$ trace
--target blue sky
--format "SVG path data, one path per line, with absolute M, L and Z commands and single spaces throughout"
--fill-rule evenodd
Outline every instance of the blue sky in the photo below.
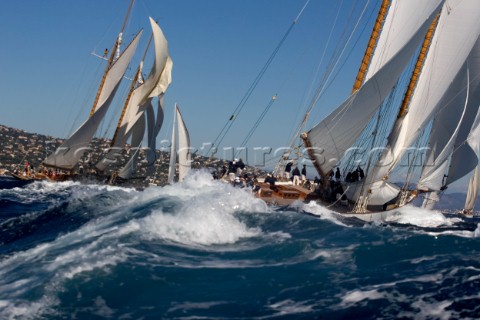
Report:
M 146 21 L 148 15 L 156 19 L 166 35 L 174 64 L 172 76 L 173 80 L 166 97 L 167 118 L 159 139 L 166 138 L 174 103 L 179 103 L 186 122 L 190 129 L 193 146 L 214 140 L 307 0 L 252 0 L 240 1 L 218 0 L 137 0 L 125 36 L 127 40 L 142 26 L 145 30 L 141 46 L 146 43 L 150 31 Z M 0 2 L 0 34 L 3 43 L 0 52 L 0 92 L 1 124 L 49 135 L 65 137 L 84 120 L 92 102 L 98 80 L 104 67 L 99 59 L 90 54 L 93 50 L 99 53 L 111 46 L 120 28 L 129 0 L 74 1 L 56 0 L 43 1 L 20 0 Z M 316 71 L 336 14 L 342 1 L 311 0 L 300 18 L 224 140 L 225 145 L 238 147 L 274 94 L 279 96 L 251 140 L 251 146 L 269 146 L 274 147 L 288 145 L 291 136 L 312 96 L 308 91 L 315 83 Z M 354 52 L 349 46 L 350 58 L 326 97 L 320 101 L 322 108 L 313 115 L 311 125 L 349 94 L 358 66 L 358 56 L 362 54 L 365 46 L 359 44 Z M 354 9 L 356 19 L 365 1 L 344 1 L 343 12 Z M 343 20 L 338 23 L 328 50 L 332 51 L 347 17 L 342 15 Z M 354 36 L 364 42 L 372 27 L 368 26 L 363 33 L 359 32 Z M 371 1 L 367 14 L 377 11 L 378 1 Z M 137 50 L 137 60 L 142 55 L 143 47 Z M 105 123 L 103 129 L 110 127 Z
M 132 75 L 149 36 L 148 15 L 157 20 L 169 43 L 169 51 L 173 60 L 172 83 L 166 94 L 166 120 L 157 140 L 168 139 L 171 131 L 172 113 L 175 101 L 180 105 L 184 119 L 189 128 L 193 147 L 199 147 L 215 139 L 305 4 L 308 0 L 136 0 L 131 18 L 124 36 L 127 41 L 142 27 L 145 31 L 128 75 Z M 66 137 L 87 118 L 105 64 L 90 52 L 103 53 L 104 48 L 111 48 L 123 21 L 130 0 L 44 0 L 0 1 L 0 36 L 2 40 L 0 51 L 0 124 L 59 137 Z M 270 147 L 274 150 L 289 145 L 293 133 L 304 114 L 335 50 L 342 51 L 342 56 L 324 94 L 317 103 L 307 123 L 307 128 L 313 126 L 346 98 L 350 92 L 381 0 L 362 1 L 348 0 L 311 0 L 237 118 L 220 147 L 239 146 L 275 93 L 277 99 L 250 140 L 248 147 Z M 109 113 L 100 133 L 111 137 L 119 111 L 122 94 Z M 344 51 L 336 45 L 352 35 Z M 363 15 L 353 35 L 351 31 L 365 8 Z M 128 87 L 128 81 L 123 80 L 123 87 Z

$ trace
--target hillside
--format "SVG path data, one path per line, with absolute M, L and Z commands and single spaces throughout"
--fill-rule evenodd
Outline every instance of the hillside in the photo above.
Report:
M 30 133 L 22 130 L 0 125 L 0 170 L 5 170 L 12 171 L 18 166 L 22 168 L 27 161 L 36 168 L 40 167 L 42 162 L 48 154 L 55 151 L 58 146 L 64 141 L 62 139 L 35 133 Z M 96 163 L 108 149 L 110 145 L 110 139 L 94 139 L 89 147 L 93 150 L 92 157 L 85 156 L 78 164 L 87 168 L 89 163 Z M 166 184 L 168 174 L 169 158 L 169 152 L 156 150 L 156 155 L 157 159 L 155 163 L 156 172 L 155 179 L 155 183 L 162 185 Z M 134 178 L 129 184 L 134 184 L 135 187 L 143 187 L 147 185 L 146 167 L 147 163 L 145 150 L 140 150 L 137 168 Z M 210 170 L 220 170 L 227 161 L 215 159 L 212 160 L 203 156 L 194 154 L 192 160 L 192 168 L 206 168 Z M 117 166 L 113 166 L 106 171 L 105 175 L 111 175 L 113 171 L 117 170 L 127 162 L 129 158 L 131 149 L 126 148 L 126 151 L 122 153 Z M 258 174 L 262 173 L 260 169 L 249 167 L 248 171 Z

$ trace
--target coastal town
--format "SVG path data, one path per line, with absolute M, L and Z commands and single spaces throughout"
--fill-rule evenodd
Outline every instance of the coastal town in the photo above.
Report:
M 27 163 L 30 168 L 38 169 L 42 167 L 42 163 L 49 154 L 53 152 L 63 143 L 63 139 L 37 133 L 30 133 L 23 130 L 9 127 L 4 125 L 0 125 L 0 174 L 7 174 L 16 170 L 23 170 Z M 127 181 L 116 181 L 120 185 L 130 186 L 141 189 L 150 184 L 161 185 L 167 185 L 167 180 L 170 156 L 169 152 L 164 150 L 156 150 L 155 172 L 154 176 L 147 176 L 146 170 L 147 164 L 146 153 L 145 149 L 140 149 L 139 154 L 139 159 L 134 177 Z M 94 138 L 90 146 L 93 151 L 89 157 L 85 156 L 78 165 L 81 170 L 86 169 L 90 166 L 89 163 L 95 163 L 110 148 L 110 140 L 106 139 Z M 192 169 L 206 168 L 212 172 L 220 172 L 227 164 L 227 160 L 211 159 L 207 158 L 201 155 L 194 154 L 192 158 Z M 126 151 L 121 154 L 118 164 L 113 165 L 106 170 L 105 175 L 108 176 L 112 174 L 128 161 L 132 149 L 126 148 Z M 258 168 L 251 167 L 247 170 L 254 174 L 260 175 L 264 172 Z

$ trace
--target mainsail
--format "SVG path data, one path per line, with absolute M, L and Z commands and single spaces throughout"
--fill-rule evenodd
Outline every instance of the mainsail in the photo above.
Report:
M 479 122 L 480 112 L 479 108 L 480 104 L 480 38 L 479 38 L 468 60 L 468 68 L 472 76 L 470 82 L 470 95 L 469 104 L 467 107 L 467 114 L 464 121 L 465 124 L 461 126 L 450 164 L 448 175 L 446 182 L 447 185 L 452 183 L 463 177 L 476 168 L 480 157 L 480 150 L 479 145 L 480 141 Z
M 389 94 L 422 41 L 426 32 L 443 4 L 442 0 L 417 1 L 413 0 L 400 1 L 394 0 L 391 5 L 379 39 L 377 47 L 372 58 L 372 65 L 369 70 L 363 85 L 322 121 L 302 136 L 310 157 L 314 162 L 315 166 L 325 180 L 339 160 L 358 138 L 382 103 Z
M 178 129 L 178 151 L 179 171 L 178 176 L 179 174 L 179 181 L 183 181 L 185 177 L 188 173 L 191 167 L 191 159 L 190 140 L 189 133 L 179 109 L 178 105 L 176 106 Z
M 44 165 L 63 169 L 72 170 L 86 151 L 88 151 L 88 147 L 90 142 L 98 128 L 99 125 L 105 116 L 112 101 L 119 84 L 123 77 L 132 58 L 137 47 L 141 32 L 139 32 L 129 45 L 123 52 L 117 60 L 113 61 L 113 51 L 111 56 L 112 63 L 109 64 L 105 72 L 104 80 L 97 95 L 97 101 L 92 109 L 93 113 L 68 139 L 61 144 L 59 148 L 44 161 Z
M 467 142 L 479 109 L 480 99 L 480 38 L 476 43 L 462 69 L 452 83 L 442 100 L 440 111 L 435 115 L 430 136 L 429 147 L 429 153 L 417 188 L 430 191 L 425 197 L 424 207 L 432 208 L 439 199 L 440 191 L 452 183 L 465 176 L 477 166 L 479 160 L 478 156 Z M 461 103 L 466 99 L 465 107 Z
M 155 57 L 154 64 L 147 79 L 142 83 L 136 87 L 133 86 L 123 110 L 119 123 L 112 142 L 112 147 L 103 159 L 96 164 L 97 169 L 104 171 L 108 165 L 115 162 L 123 147 L 128 139 L 132 134 L 132 129 L 140 118 L 144 117 L 144 111 L 150 107 L 152 98 L 156 96 L 162 96 L 166 91 L 171 81 L 171 70 L 173 64 L 168 54 L 168 43 L 162 31 L 156 22 L 150 18 L 155 46 Z M 157 135 L 161 125 L 158 121 L 158 116 L 155 125 L 155 130 Z M 138 148 L 140 145 L 131 144 L 133 148 Z M 158 112 L 164 112 L 159 109 Z M 132 80 L 137 82 L 137 79 Z
M 174 182 L 175 175 L 176 171 L 176 158 L 177 154 L 176 137 L 176 122 L 177 114 L 176 109 L 173 116 L 172 134 L 171 139 L 170 157 L 169 166 L 169 168 L 167 181 L 169 184 L 173 184 Z
M 390 136 L 386 151 L 380 161 L 384 166 L 377 166 L 374 174 L 375 180 L 381 180 L 388 176 L 398 163 L 406 151 L 418 137 L 423 129 L 440 107 L 441 100 L 454 79 L 461 70 L 473 47 L 480 33 L 480 7 L 476 0 L 452 1 L 445 2 L 432 43 L 416 88 L 411 100 L 407 115 L 398 120 Z
M 135 124 L 132 129 L 132 140 L 131 145 L 137 147 L 129 149 L 131 153 L 132 151 L 133 153 L 126 165 L 119 170 L 118 176 L 124 179 L 128 179 L 131 178 L 136 168 L 136 162 L 138 158 L 139 154 L 140 147 L 144 136 L 145 128 L 145 116 L 141 116 Z
M 146 156 L 147 158 L 147 169 L 146 173 L 148 177 L 153 174 L 154 170 L 154 164 L 156 160 L 156 138 L 162 126 L 164 117 L 164 95 L 162 94 L 158 99 L 158 104 L 156 117 L 155 114 L 154 109 L 151 103 L 146 110 L 146 114 L 148 135 L 148 151 Z
M 176 170 L 176 166 L 177 152 L 178 154 L 178 180 L 179 182 L 183 181 L 185 177 L 188 173 L 191 167 L 191 163 L 190 140 L 189 133 L 182 116 L 179 107 L 176 103 L 175 108 L 174 120 L 172 132 L 172 136 L 169 169 L 168 179 L 168 183 L 172 184 L 174 182 L 174 178 Z M 178 131 L 178 147 L 177 144 L 177 140 L 175 132 L 176 128 Z
M 478 194 L 479 184 L 479 173 L 478 166 L 474 169 L 474 173 L 472 177 L 471 177 L 469 181 L 466 199 L 464 211 L 464 213 L 471 214 L 472 214 Z

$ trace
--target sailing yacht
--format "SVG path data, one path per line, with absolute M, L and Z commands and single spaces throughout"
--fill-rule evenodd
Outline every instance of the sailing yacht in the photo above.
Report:
M 465 176 L 477 166 L 479 161 L 478 108 L 480 101 L 479 39 L 480 33 L 480 7 L 476 0 L 383 0 L 351 94 L 325 118 L 301 135 L 307 154 L 322 180 L 322 189 L 317 195 L 320 201 L 333 192 L 345 193 L 353 208 L 342 210 L 357 214 L 372 213 L 401 207 L 423 194 L 430 195 L 439 193 L 451 183 Z M 401 103 L 396 106 L 395 119 L 387 119 L 386 108 L 392 108 L 390 99 L 394 91 L 400 90 L 399 79 L 413 60 L 415 65 Z M 343 178 L 355 171 L 361 161 L 365 174 L 364 179 L 333 181 L 332 174 L 336 168 L 341 168 Z M 403 184 L 391 179 L 392 171 L 402 165 L 401 160 L 409 156 L 408 168 Z M 423 167 L 419 180 L 414 177 L 417 167 Z M 421 142 L 428 140 L 428 145 L 423 148 Z M 361 149 L 368 152 L 356 152 Z M 393 123 L 390 127 L 384 124 Z
M 168 179 L 168 183 L 172 185 L 175 181 L 176 176 L 179 182 L 182 182 L 185 178 L 191 168 L 191 154 L 189 133 L 180 111 L 178 104 L 175 104 L 175 110 L 172 129 L 172 133 Z M 178 155 L 178 171 L 177 168 L 177 153 Z M 177 141 L 177 135 L 178 137 L 178 144 Z
M 96 177 L 102 177 L 107 166 L 113 162 L 111 158 L 121 152 L 128 139 L 131 139 L 131 147 L 136 150 L 129 162 L 114 175 L 127 179 L 132 176 L 142 140 L 147 135 L 148 145 L 155 153 L 155 141 L 163 121 L 163 101 L 166 90 L 171 81 L 172 62 L 168 53 L 168 43 L 162 31 L 156 22 L 150 17 L 150 23 L 152 30 L 152 36 L 130 87 L 130 92 L 125 103 L 109 152 L 97 163 L 96 168 L 88 168 L 84 171 L 94 170 Z M 78 178 L 79 174 L 77 172 L 79 162 L 85 154 L 91 155 L 90 143 L 111 106 L 117 91 L 137 48 L 142 31 L 138 32 L 131 42 L 122 51 L 122 38 L 134 1 L 131 0 L 123 25 L 112 49 L 88 119 L 43 162 L 44 167 L 48 169 L 48 178 L 54 181 Z M 153 66 L 147 78 L 143 80 L 142 71 L 145 57 L 152 38 L 153 38 L 155 50 Z M 159 100 L 156 115 L 152 104 L 155 97 Z M 150 156 L 150 162 L 149 167 L 153 167 L 154 157 Z
M 459 212 L 459 213 L 469 217 L 473 217 L 473 211 L 478 194 L 479 184 L 479 176 L 478 167 L 476 167 L 472 176 L 469 181 L 466 199 L 464 209 Z

